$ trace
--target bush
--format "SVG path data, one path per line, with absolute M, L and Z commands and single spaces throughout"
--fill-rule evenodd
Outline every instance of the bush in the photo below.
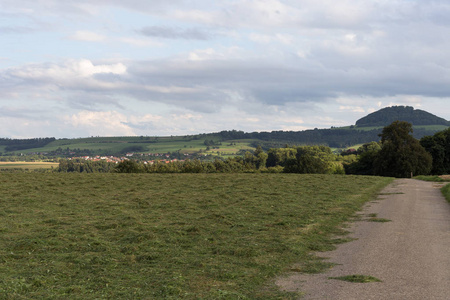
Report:
M 139 173 L 143 172 L 143 170 L 138 162 L 137 162 L 133 160 L 124 160 L 117 164 L 117 165 L 114 170 L 115 172 L 120 173 Z
M 291 173 L 314 174 L 324 174 L 331 173 L 331 163 L 335 158 L 331 151 L 330 147 L 320 146 L 302 146 L 297 148 L 297 151 L 295 157 L 287 160 L 284 170 L 285 173 Z

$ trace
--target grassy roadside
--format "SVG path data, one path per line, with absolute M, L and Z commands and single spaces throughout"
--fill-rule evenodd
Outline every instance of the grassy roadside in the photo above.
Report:
M 437 182 L 450 182 L 450 176 L 446 175 L 444 176 L 420 176 L 414 177 L 417 179 L 426 181 Z M 450 201 L 450 183 L 446 185 L 441 189 L 441 191 L 442 193 L 449 203 Z
M 387 178 L 355 176 L 277 174 L 23 174 L 0 174 L 0 293 L 7 299 L 37 298 L 42 299 L 96 299 L 100 298 L 123 299 L 269 299 L 289 296 L 277 291 L 271 280 L 288 269 L 294 263 L 313 266 L 315 261 L 309 252 L 333 249 L 335 242 L 331 236 L 341 233 L 340 225 L 392 179 Z
M 450 184 L 448 184 L 441 189 L 441 190 L 443 194 L 449 203 L 450 201 Z
M 440 176 L 436 175 L 420 175 L 413 178 L 420 180 L 434 182 L 450 182 L 450 178 Z

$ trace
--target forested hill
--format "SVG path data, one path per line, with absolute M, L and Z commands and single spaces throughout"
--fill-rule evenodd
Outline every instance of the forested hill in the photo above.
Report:
M 370 114 L 358 120 L 355 124 L 359 127 L 371 127 L 386 126 L 397 120 L 401 121 L 405 121 L 410 123 L 414 125 L 441 125 L 450 126 L 450 122 L 444 119 L 422 110 L 416 109 L 412 107 L 406 106 L 394 106 L 385 108 Z
M 31 139 L 16 139 L 0 138 L 0 155 L 8 156 L 17 152 L 21 154 L 34 153 L 43 153 L 56 156 L 73 155 L 81 156 L 108 155 L 118 156 L 130 153 L 211 153 L 207 151 L 223 152 L 229 148 L 235 151 L 253 149 L 259 145 L 265 150 L 282 147 L 289 145 L 325 145 L 334 148 L 344 148 L 379 140 L 379 135 L 384 127 L 397 120 L 406 121 L 413 124 L 413 134 L 415 138 L 419 139 L 425 136 L 431 136 L 438 132 L 446 129 L 450 126 L 450 122 L 422 110 L 416 110 L 412 107 L 399 106 L 382 109 L 357 121 L 355 125 L 343 127 L 333 127 L 329 129 L 313 129 L 301 131 L 286 131 L 254 132 L 248 133 L 236 130 L 224 131 L 213 133 L 204 133 L 188 136 L 154 137 L 147 136 L 117 137 L 97 137 L 74 139 L 39 138 Z

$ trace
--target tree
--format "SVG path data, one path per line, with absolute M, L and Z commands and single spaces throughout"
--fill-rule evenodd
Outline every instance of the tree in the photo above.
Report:
M 297 148 L 297 150 L 295 158 L 287 160 L 284 172 L 287 173 L 318 174 L 332 173 L 332 165 L 331 163 L 334 159 L 333 154 L 329 147 L 321 146 L 302 146 Z
M 261 146 L 259 144 L 253 154 L 255 157 L 256 169 L 258 169 L 262 168 L 266 166 L 266 162 L 268 157 L 268 154 L 264 152 Z
M 432 168 L 431 173 L 437 175 L 446 174 L 450 174 L 450 128 L 443 131 L 438 132 L 432 136 L 425 136 L 420 140 L 420 144 L 432 155 L 433 159 L 433 164 Z
M 265 167 L 268 155 L 265 153 L 260 145 L 258 145 L 256 149 L 253 153 L 246 151 L 244 155 L 244 161 L 245 167 L 249 170 L 256 170 Z
M 139 164 L 139 163 L 134 160 L 124 160 L 117 164 L 117 165 L 115 168 L 115 172 L 120 173 L 139 173 L 144 172 Z
M 396 121 L 385 127 L 380 135 L 382 147 L 375 159 L 374 171 L 375 175 L 405 178 L 414 175 L 426 175 L 431 171 L 432 163 L 432 157 L 420 144 L 412 135 L 412 124 L 404 121 Z
M 350 174 L 361 175 L 374 175 L 374 163 L 376 158 L 378 154 L 381 149 L 381 144 L 376 142 L 371 142 L 365 144 L 358 148 L 357 152 L 358 156 L 357 155 L 357 160 L 345 166 L 346 170 L 346 173 Z
M 266 163 L 267 167 L 283 166 L 284 167 L 286 163 L 289 159 L 294 159 L 297 151 L 297 149 L 293 148 L 286 147 L 284 148 L 273 148 L 269 149 L 268 154 L 267 162 Z

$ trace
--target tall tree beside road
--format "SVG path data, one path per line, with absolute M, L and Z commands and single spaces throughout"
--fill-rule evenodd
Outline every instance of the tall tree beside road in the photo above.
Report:
M 432 155 L 433 159 L 433 165 L 431 173 L 435 175 L 450 174 L 450 128 L 445 130 L 437 133 L 432 136 L 425 136 L 420 140 L 420 144 Z
M 381 139 L 382 147 L 375 160 L 374 171 L 376 175 L 404 178 L 419 175 L 426 175 L 431 171 L 432 163 L 432 157 L 421 145 L 419 141 L 412 136 L 412 124 L 404 121 L 395 121 L 390 125 L 385 127 L 380 135 Z

